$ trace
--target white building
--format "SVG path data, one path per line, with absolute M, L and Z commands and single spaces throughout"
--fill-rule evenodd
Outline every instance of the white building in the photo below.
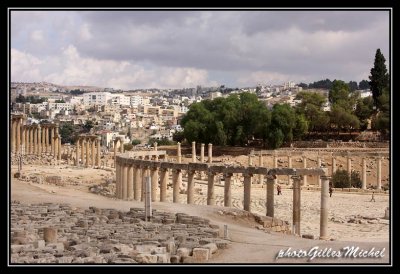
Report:
M 70 110 L 72 109 L 72 105 L 69 103 L 49 103 L 48 106 L 48 110 Z
M 130 102 L 131 106 L 134 106 L 143 105 L 143 98 L 144 97 L 140 96 L 134 95 L 136 96 L 131 96 L 130 98 Z
M 83 101 L 84 105 L 106 105 L 108 102 L 112 97 L 111 93 L 107 92 L 92 92 L 88 93 L 85 93 L 83 96 Z
M 131 105 L 130 100 L 131 100 L 130 97 L 126 96 L 122 94 L 115 94 L 111 96 L 111 104 L 116 105 L 130 106 Z

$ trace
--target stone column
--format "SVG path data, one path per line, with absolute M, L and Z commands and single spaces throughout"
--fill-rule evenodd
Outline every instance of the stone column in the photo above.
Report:
M 248 166 L 253 166 L 253 156 L 254 155 L 250 154 L 248 156 Z
M 134 199 L 135 201 L 139 201 L 140 200 L 141 192 L 141 188 L 142 184 L 141 179 L 141 168 L 140 166 L 136 166 L 135 171 L 135 175 L 134 173 L 135 178 L 134 183 Z
M 86 151 L 86 156 L 85 167 L 88 167 L 89 165 L 89 145 L 90 147 L 89 141 L 91 140 L 87 139 L 86 140 L 86 149 L 85 153 Z
M 31 125 L 29 128 L 29 154 L 34 154 L 35 150 L 34 152 L 33 146 L 34 144 L 33 137 L 33 128 Z
M 79 166 L 79 143 L 80 139 L 78 138 L 76 142 L 76 160 L 75 165 L 78 166 Z
M 333 156 L 332 159 L 332 176 L 336 171 L 336 157 Z
M 38 125 L 37 130 L 38 147 L 37 151 L 37 155 L 41 155 L 42 148 L 41 143 L 41 129 L 40 125 Z
M 55 153 L 54 140 L 54 135 L 55 129 L 52 125 L 51 130 L 50 138 L 51 142 L 51 155 L 53 155 L 54 157 Z
M 382 171 L 381 173 L 382 168 L 381 167 L 382 157 L 378 157 L 377 160 L 377 189 L 380 190 L 381 188 L 381 183 L 382 179 L 381 177 Z
M 193 204 L 194 202 L 194 179 L 195 171 L 193 170 L 188 170 L 188 177 L 187 194 L 187 204 Z
M 61 137 L 59 134 L 57 138 L 58 142 L 58 150 L 57 159 L 60 160 L 61 160 L 62 146 L 61 141 Z
M 127 182 L 127 198 L 128 200 L 132 200 L 133 198 L 133 193 L 134 171 L 133 165 L 129 165 L 128 167 Z
M 293 222 L 292 220 L 293 226 L 293 233 L 297 235 L 300 235 L 300 223 L 301 217 L 300 219 L 301 209 L 301 186 L 300 188 L 301 182 L 301 177 L 299 176 L 294 176 L 292 177 L 293 181 Z
M 121 174 L 120 169 L 120 165 L 117 163 L 115 167 L 116 173 L 116 181 L 115 179 L 116 184 L 115 193 L 115 197 L 119 199 L 120 198 L 119 194 L 120 182 L 120 178 Z
M 288 157 L 288 168 L 292 168 L 292 160 L 291 155 L 286 156 Z M 291 175 L 288 175 L 288 185 L 292 185 Z
M 21 141 L 20 142 L 21 136 L 20 137 L 21 126 L 21 122 L 22 122 L 20 118 L 18 118 L 16 122 L 16 153 L 19 153 L 20 151 L 20 143 Z
M 350 175 L 351 175 L 352 167 L 351 163 L 352 164 L 351 160 L 352 161 L 350 157 L 348 155 L 347 160 L 347 170 L 349 174 Z
M 21 125 L 21 153 L 23 154 L 27 153 L 25 151 L 25 130 L 24 125 Z
M 100 167 L 98 166 L 100 166 L 100 161 L 101 151 L 100 147 L 101 149 L 101 137 L 98 137 L 97 140 L 97 147 L 96 162 L 96 166 Z
M 320 239 L 324 240 L 328 240 L 328 235 L 327 231 L 328 227 L 328 211 L 329 207 L 328 203 L 329 197 L 329 177 L 327 176 L 321 176 L 321 181 L 322 179 L 321 186 L 321 203 L 320 224 Z
M 97 139 L 92 138 L 91 141 L 91 164 L 93 168 L 95 165 L 95 140 Z
M 251 212 L 251 187 L 252 175 L 250 174 L 243 174 L 244 178 L 244 210 L 247 211 Z
M 196 142 L 193 141 L 192 144 L 192 162 L 195 163 L 196 163 Z
M 208 163 L 212 163 L 212 145 L 210 142 L 208 145 Z
M 158 183 L 158 173 L 159 169 L 160 168 L 156 167 L 151 170 L 151 198 L 152 202 L 156 202 L 157 193 Z
M 179 141 L 177 144 L 177 159 L 178 163 L 181 163 L 182 159 L 181 152 L 181 144 Z
M 156 141 L 154 144 L 154 151 L 158 151 L 158 144 Z M 155 155 L 155 161 L 158 161 L 159 160 L 159 156 L 157 155 Z
M 42 147 L 42 153 L 46 153 L 46 145 L 45 141 L 46 139 L 45 134 L 46 136 L 46 130 L 44 126 L 42 126 L 42 139 L 41 137 L 42 141 L 41 139 Z
M 204 163 L 204 157 L 205 159 L 204 154 L 204 150 L 205 144 L 203 143 L 201 143 L 200 159 L 200 162 L 203 163 Z
M 54 149 L 54 158 L 57 159 L 58 151 L 58 142 L 57 138 L 58 139 L 57 135 L 53 137 Z
M 181 174 L 181 170 L 174 170 L 173 173 L 173 203 L 179 203 L 179 189 L 180 183 L 179 178 Z
M 143 166 L 142 168 L 142 172 L 141 189 L 141 201 L 144 201 L 145 197 L 145 193 L 144 193 L 145 191 L 146 177 L 149 176 L 149 170 L 147 166 Z
M 367 172 L 366 165 L 366 159 L 364 156 L 362 159 L 362 189 L 366 189 L 367 183 L 367 174 L 366 170 Z
M 121 143 L 120 148 L 120 152 L 123 153 L 124 153 L 124 144 L 122 140 L 120 140 L 120 145 Z
M 25 126 L 24 127 L 25 146 L 25 154 L 28 154 L 29 150 L 29 129 L 27 125 Z
M 208 181 L 207 198 L 207 205 L 215 205 L 215 198 L 214 187 L 214 183 L 215 173 L 211 172 L 208 172 Z
M 38 150 L 38 142 L 37 135 L 38 137 L 37 130 L 37 126 L 35 126 L 35 128 L 33 130 L 34 144 L 33 149 L 34 147 L 33 152 L 33 154 L 37 154 Z
M 45 149 L 45 153 L 48 153 L 49 149 L 49 129 L 47 125 L 45 128 L 45 141 L 46 145 Z
M 12 118 L 11 119 L 11 151 L 12 153 L 15 152 L 16 135 L 16 120 Z
M 160 184 L 160 202 L 166 202 L 166 198 L 167 184 L 169 174 L 168 173 L 168 169 L 163 169 L 165 168 L 161 169 Z
M 122 168 L 123 168 L 122 171 L 122 198 L 123 200 L 127 200 L 128 194 L 127 189 L 128 191 L 128 169 L 127 165 L 123 165 Z
M 278 168 L 278 157 L 276 151 L 274 151 L 273 160 L 273 166 L 274 168 Z M 278 182 L 277 176 L 275 176 L 274 183 L 275 184 L 279 183 Z
M 117 140 L 114 140 L 114 165 L 115 167 L 116 160 L 116 156 L 117 144 Z
M 321 159 L 318 155 L 317 162 L 317 168 L 321 168 Z M 317 179 L 318 187 L 321 187 L 321 178 L 318 174 L 317 176 Z
M 228 173 L 224 174 L 225 178 L 224 191 L 224 206 L 226 207 L 230 207 L 232 206 L 231 189 L 231 179 L 233 174 L 231 173 Z
M 277 176 L 269 175 L 267 176 L 266 191 L 266 216 L 273 217 L 274 217 L 274 187 L 275 177 Z
M 307 175 L 303 175 L 303 178 L 302 185 L 307 186 L 308 186 L 307 177 Z M 307 157 L 305 156 L 303 156 L 303 168 L 305 168 L 306 170 L 307 166 Z
M 86 145 L 86 141 L 84 137 L 82 138 L 81 139 L 81 155 L 82 167 L 84 164 L 84 160 L 85 162 L 84 155 Z
M 259 159 L 259 167 L 263 167 L 263 157 L 261 152 L 260 150 Z M 259 184 L 263 184 L 264 176 L 261 174 L 259 174 Z

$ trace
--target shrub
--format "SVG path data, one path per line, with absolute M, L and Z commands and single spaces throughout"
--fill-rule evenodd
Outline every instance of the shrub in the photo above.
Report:
M 359 172 L 353 171 L 351 173 L 351 186 L 355 188 L 362 188 L 362 180 L 361 180 Z
M 133 149 L 133 145 L 131 144 L 124 144 L 124 151 L 129 151 Z
M 134 145 L 138 145 L 142 142 L 138 139 L 133 139 L 131 143 L 132 143 L 132 145 L 136 146 Z
M 347 188 L 351 187 L 350 178 L 349 173 L 345 170 L 338 170 L 333 174 L 332 178 L 332 182 L 334 187 L 337 188 Z

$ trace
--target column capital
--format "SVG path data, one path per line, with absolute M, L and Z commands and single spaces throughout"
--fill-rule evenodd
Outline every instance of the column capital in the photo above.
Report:
M 232 177 L 233 175 L 233 173 L 224 173 L 223 176 L 226 177 Z
M 320 176 L 321 180 L 328 180 L 332 177 L 330 176 L 322 175 Z
M 274 174 L 270 175 L 266 175 L 267 181 L 272 180 L 272 181 L 276 179 L 276 175 L 272 175 Z

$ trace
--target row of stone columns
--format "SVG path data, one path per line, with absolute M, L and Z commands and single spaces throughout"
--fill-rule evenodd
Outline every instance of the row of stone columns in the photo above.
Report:
M 144 197 L 144 191 L 145 177 L 150 176 L 152 193 L 151 198 L 153 202 L 157 199 L 157 191 L 159 178 L 158 174 L 160 171 L 160 202 L 166 202 L 166 193 L 168 178 L 168 168 L 163 168 L 117 163 L 116 168 L 116 195 L 118 199 L 129 200 L 143 201 Z M 301 186 L 302 176 L 291 176 L 293 183 L 293 232 L 300 235 L 301 207 Z M 327 237 L 328 208 L 328 201 L 329 177 L 325 176 L 321 176 L 321 209 L 320 232 L 321 238 Z M 267 175 L 266 200 L 266 215 L 274 218 L 274 190 L 276 176 L 272 175 Z M 243 199 L 243 209 L 250 212 L 251 210 L 251 183 L 253 174 L 247 173 L 243 173 L 244 178 Z M 178 169 L 172 169 L 173 203 L 179 203 L 179 192 L 181 181 L 182 170 Z M 208 175 L 207 200 L 207 205 L 215 205 L 215 198 L 214 187 L 216 172 L 209 171 Z M 232 207 L 231 188 L 231 181 L 232 173 L 224 173 L 225 180 L 224 191 L 224 207 Z M 194 204 L 194 170 L 188 170 L 187 203 Z
M 43 124 L 23 125 L 25 115 L 14 115 L 12 118 L 12 126 L 11 130 L 12 134 L 11 139 L 11 149 L 12 153 L 29 154 L 35 154 L 39 156 L 43 153 L 49 154 L 55 156 L 59 161 L 61 158 L 61 137 L 59 134 L 59 128 L 58 124 Z
M 94 135 L 90 135 L 92 136 L 79 136 L 79 137 L 76 143 L 76 150 L 75 165 L 78 166 L 80 165 L 79 160 L 80 159 L 82 160 L 82 164 L 86 167 L 92 166 L 92 167 L 96 166 L 100 166 L 101 146 L 101 137 L 98 137 Z M 86 155 L 86 160 L 85 158 Z
M 197 162 L 196 153 L 196 142 L 193 141 L 192 144 L 192 162 L 195 163 Z M 177 144 L 177 162 L 180 163 L 182 162 L 181 148 L 181 144 L 179 141 Z M 205 144 L 203 143 L 201 143 L 200 158 L 200 163 L 204 163 L 205 161 L 205 156 L 204 152 Z M 208 145 L 208 156 L 207 163 L 212 163 L 212 145 L 210 142 Z
M 382 157 L 376 157 L 377 169 L 377 188 L 381 190 L 382 180 Z M 367 185 L 367 176 L 366 157 L 362 157 L 362 173 L 361 177 L 362 183 L 362 189 L 366 189 Z M 334 174 L 337 170 L 336 157 L 332 157 L 332 163 L 331 174 Z M 351 175 L 352 167 L 352 161 L 351 157 L 347 157 L 347 170 Z M 273 154 L 273 167 L 277 169 L 278 156 Z M 308 186 L 307 174 L 306 176 L 305 174 L 301 185 Z M 288 155 L 288 168 L 292 168 L 292 156 Z M 307 168 L 307 158 L 304 156 L 302 156 L 303 164 L 303 168 Z M 262 167 L 263 165 L 263 157 L 260 153 L 259 158 L 259 166 Z M 318 155 L 317 162 L 317 168 L 320 168 L 322 160 Z M 253 155 L 249 155 L 248 165 L 251 166 L 253 165 L 252 159 Z M 321 179 L 319 175 L 317 177 L 318 186 L 321 187 Z M 259 174 L 259 182 L 262 183 L 263 181 L 263 176 Z M 289 185 L 291 181 L 291 177 L 289 174 L 288 179 Z M 277 182 L 277 179 L 274 180 Z

